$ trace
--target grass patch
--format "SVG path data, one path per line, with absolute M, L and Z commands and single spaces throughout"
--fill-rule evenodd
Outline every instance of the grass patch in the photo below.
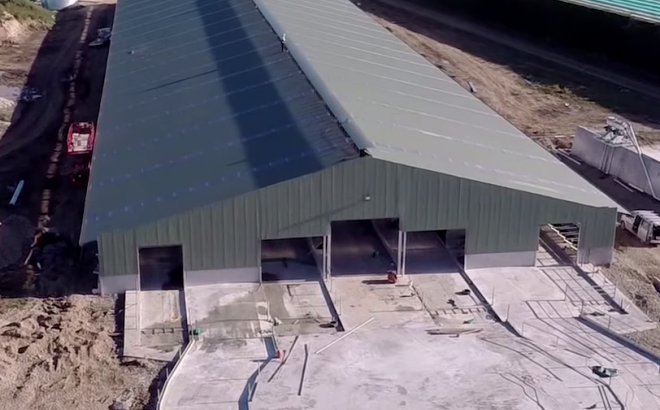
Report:
M 28 0 L 0 0 L 0 16 L 4 12 L 11 14 L 15 19 L 22 22 L 26 22 L 30 21 L 49 24 L 53 23 L 54 12 L 48 10 Z

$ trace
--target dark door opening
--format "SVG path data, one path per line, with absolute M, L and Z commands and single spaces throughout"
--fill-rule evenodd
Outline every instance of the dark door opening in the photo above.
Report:
M 448 253 L 458 262 L 461 267 L 464 267 L 465 263 L 465 251 L 466 229 L 448 229 L 446 230 L 442 230 L 437 232 L 439 238 Z
M 450 242 L 455 234 L 445 231 L 429 231 L 407 232 L 405 259 L 405 274 L 455 273 L 458 272 L 457 262 L 461 263 L 458 256 L 464 254 L 463 248 L 464 246 L 459 240 L 459 243 L 454 242 L 455 247 L 451 253 L 445 244 L 449 236 Z
M 557 262 L 568 263 L 577 262 L 579 244 L 580 228 L 579 224 L 575 223 L 558 223 L 556 224 L 550 224 L 542 226 L 540 232 L 541 244 L 550 249 L 553 261 L 537 260 L 537 262 L 542 264 L 549 263 L 553 264 Z
M 320 281 L 321 275 L 318 264 L 315 258 L 315 253 L 321 254 L 322 250 L 315 252 L 310 244 L 319 242 L 306 238 L 291 238 L 289 239 L 265 240 L 261 241 L 261 261 L 262 281 L 266 282 L 271 281 Z
M 151 247 L 139 249 L 139 264 L 140 290 L 144 291 L 157 290 L 182 290 L 184 285 L 183 276 L 183 257 L 182 246 L 165 246 L 163 247 Z
M 332 233 L 331 254 L 332 276 L 349 275 L 364 275 L 377 274 L 386 275 L 388 271 L 396 270 L 396 265 L 390 256 L 393 248 L 395 255 L 397 246 L 396 239 L 398 228 L 398 220 L 393 220 L 359 220 L 355 221 L 333 221 L 331 225 Z

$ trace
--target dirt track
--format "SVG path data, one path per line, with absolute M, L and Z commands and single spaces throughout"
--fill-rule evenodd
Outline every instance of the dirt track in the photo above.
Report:
M 0 85 L 25 86 L 38 88 L 44 97 L 31 103 L 19 103 L 7 131 L 0 140 L 0 221 L 12 222 L 0 227 L 0 248 L 12 250 L 12 255 L 0 252 L 0 387 L 0 408 L 22 410 L 45 409 L 107 409 L 119 398 L 134 409 L 142 409 L 154 404 L 151 387 L 164 364 L 120 359 L 118 354 L 121 347 L 121 322 L 114 316 L 122 314 L 115 299 L 91 295 L 95 280 L 93 260 L 86 258 L 81 261 L 75 246 L 79 234 L 86 187 L 72 185 L 66 155 L 55 156 L 62 129 L 66 129 L 65 116 L 71 83 L 68 79 L 78 55 L 82 63 L 73 84 L 75 97 L 70 108 L 71 121 L 96 121 L 99 109 L 108 48 L 90 48 L 85 45 L 94 38 L 97 29 L 111 25 L 115 5 L 104 0 L 96 0 L 59 12 L 55 26 L 51 31 L 33 31 L 20 45 L 0 47 Z M 45 221 L 50 231 L 44 246 L 36 254 L 31 267 L 22 266 L 36 226 Z M 25 180 L 25 188 L 17 208 L 6 207 L 10 194 L 3 189 L 20 181 Z M 88 28 L 87 35 L 81 35 L 86 24 Z
M 502 45 L 497 42 L 470 34 L 377 2 L 370 1 L 361 4 L 362 8 L 389 30 L 465 87 L 470 81 L 477 87 L 476 95 L 517 127 L 546 147 L 571 147 L 571 137 L 579 124 L 601 129 L 607 115 L 618 114 L 632 121 L 641 139 L 647 143 L 660 142 L 660 101 L 620 87 Z

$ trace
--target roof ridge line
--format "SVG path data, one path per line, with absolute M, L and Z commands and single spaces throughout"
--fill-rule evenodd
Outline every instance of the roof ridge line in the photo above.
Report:
M 287 33 L 283 28 L 278 19 L 270 11 L 263 0 L 252 0 L 252 2 L 279 39 L 286 50 L 312 87 L 323 101 L 332 117 L 336 120 L 346 137 L 355 147 L 357 152 L 364 151 L 374 147 L 371 141 L 367 138 L 365 134 L 353 120 L 352 122 L 352 117 L 312 66 L 308 64 L 307 59 L 295 42 L 287 38 Z

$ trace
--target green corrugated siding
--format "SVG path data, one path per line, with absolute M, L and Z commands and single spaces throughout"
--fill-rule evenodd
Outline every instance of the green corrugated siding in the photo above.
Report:
M 404 230 L 415 231 L 467 228 L 466 253 L 474 254 L 536 250 L 540 225 L 547 223 L 578 222 L 582 224 L 582 246 L 591 247 L 612 246 L 616 219 L 616 208 L 599 209 L 427 171 L 365 157 L 340 164 L 326 170 L 273 186 L 208 207 L 191 211 L 144 227 L 136 231 L 118 232 L 104 235 L 99 239 L 103 274 L 135 274 L 137 267 L 137 246 L 182 244 L 184 248 L 184 264 L 187 271 L 258 266 L 260 256 L 260 240 L 293 237 L 323 236 L 327 231 L 330 221 L 389 218 L 399 217 Z M 366 195 L 371 197 L 371 201 L 364 201 Z

